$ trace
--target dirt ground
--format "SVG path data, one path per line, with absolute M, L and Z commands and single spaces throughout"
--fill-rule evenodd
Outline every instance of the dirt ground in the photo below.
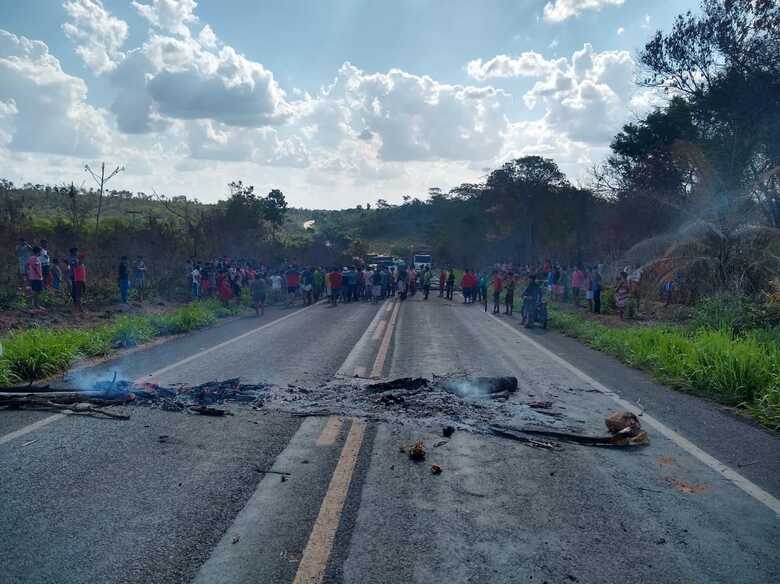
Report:
M 35 327 L 42 327 L 54 329 L 92 328 L 109 322 L 112 318 L 122 314 L 136 315 L 141 314 L 155 314 L 169 311 L 177 307 L 179 303 L 158 301 L 160 302 L 144 303 L 132 302 L 127 305 L 118 304 L 85 307 L 84 312 L 80 313 L 71 306 L 55 306 L 44 309 L 35 309 L 7 310 L 0 312 L 0 337 L 13 331 L 24 330 Z

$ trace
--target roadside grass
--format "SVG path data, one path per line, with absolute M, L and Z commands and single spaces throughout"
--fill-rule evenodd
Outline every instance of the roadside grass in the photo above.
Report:
M 108 355 L 120 348 L 130 347 L 148 342 L 156 337 L 184 333 L 211 325 L 218 319 L 240 313 L 240 308 L 235 306 L 225 307 L 214 299 L 194 302 L 180 307 L 167 314 L 157 315 L 125 315 L 106 325 L 90 329 L 70 329 L 56 330 L 37 328 L 11 333 L 1 340 L 3 351 L 0 360 L 0 385 L 35 381 L 67 370 L 79 359 Z
M 780 429 L 780 344 L 776 343 L 777 333 L 772 331 L 750 331 L 735 335 L 731 328 L 716 329 L 705 327 L 693 329 L 671 326 L 646 327 L 634 326 L 612 328 L 587 319 L 576 313 L 562 311 L 553 307 L 550 312 L 550 326 L 565 334 L 582 340 L 591 346 L 616 357 L 628 365 L 649 371 L 660 381 L 676 388 L 691 391 L 711 397 L 722 403 L 747 409 L 759 422 L 774 430 Z

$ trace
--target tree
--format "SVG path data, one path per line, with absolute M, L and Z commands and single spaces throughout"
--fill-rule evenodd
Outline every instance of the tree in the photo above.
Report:
M 780 20 L 780 3 L 773 0 L 703 0 L 701 15 L 686 14 L 679 16 L 668 34 L 658 31 L 642 51 L 640 59 L 646 70 L 644 85 L 660 87 L 673 94 L 680 95 L 689 103 L 700 138 L 698 146 L 717 180 L 722 206 L 733 212 L 740 210 L 741 202 L 734 199 L 737 193 L 745 193 L 761 206 L 770 225 L 779 225 L 775 209 L 780 204 L 774 170 L 780 163 Z
M 524 231 L 523 246 L 527 261 L 537 261 L 537 236 L 544 217 L 543 211 L 557 190 L 569 186 L 566 178 L 552 159 L 535 156 L 527 156 L 506 163 L 489 174 L 485 186 L 486 194 L 484 198 L 488 204 L 487 210 L 492 216 L 497 227 L 497 236 L 514 240 L 513 234 Z M 516 228 L 522 222 L 526 225 L 523 231 Z M 514 245 L 520 241 L 511 241 Z
M 284 195 L 280 189 L 273 189 L 268 194 L 261 202 L 263 219 L 271 225 L 272 240 L 276 238 L 276 232 L 284 223 L 287 211 L 287 203 Z

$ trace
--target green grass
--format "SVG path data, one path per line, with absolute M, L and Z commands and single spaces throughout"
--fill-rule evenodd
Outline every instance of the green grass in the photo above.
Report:
M 676 388 L 694 391 L 711 397 L 723 403 L 748 409 L 759 422 L 775 430 L 780 429 L 780 344 L 771 341 L 777 334 L 765 331 L 748 332 L 735 336 L 730 328 L 715 330 L 708 327 L 690 330 L 679 327 L 644 327 L 636 326 L 613 328 L 586 319 L 577 313 L 563 312 L 553 308 L 550 315 L 550 326 L 566 334 L 580 339 L 597 349 L 613 355 L 628 365 L 650 371 L 657 379 Z
M 184 333 L 211 325 L 219 318 L 237 314 L 240 309 L 234 306 L 226 308 L 216 301 L 199 301 L 182 306 L 167 314 L 153 315 L 121 316 L 110 324 L 90 329 L 72 329 L 54 330 L 38 328 L 12 333 L 0 340 L 4 351 L 0 359 L 0 385 L 31 381 L 44 378 L 68 370 L 78 359 L 107 355 L 119 348 L 133 346 L 147 342 L 158 336 Z

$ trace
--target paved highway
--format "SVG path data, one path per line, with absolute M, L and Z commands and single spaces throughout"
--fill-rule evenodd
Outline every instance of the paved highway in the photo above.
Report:
M 661 387 L 644 376 L 553 332 L 521 331 L 516 320 L 488 315 L 478 307 L 418 295 L 407 301 L 268 311 L 263 319 L 244 318 L 132 353 L 67 377 L 75 385 L 118 371 L 127 378 L 190 383 L 240 376 L 244 381 L 305 386 L 353 376 L 510 375 L 518 376 L 520 388 L 507 404 L 549 399 L 577 428 L 600 433 L 607 412 L 638 405 L 651 442 L 646 448 L 614 450 L 568 445 L 561 451 L 539 450 L 499 438 L 458 431 L 443 445 L 437 418 L 386 423 L 333 416 L 303 418 L 231 404 L 234 417 L 208 418 L 145 408 L 125 408 L 133 416 L 126 422 L 28 412 L 0 412 L 0 538 L 2 583 L 341 583 L 523 582 L 534 583 L 770 583 L 780 575 L 780 439 L 711 403 Z M 415 465 L 398 448 L 420 438 L 428 445 L 428 461 Z M 432 475 L 430 463 L 442 465 L 443 474 Z M 260 471 L 290 472 L 288 478 Z

